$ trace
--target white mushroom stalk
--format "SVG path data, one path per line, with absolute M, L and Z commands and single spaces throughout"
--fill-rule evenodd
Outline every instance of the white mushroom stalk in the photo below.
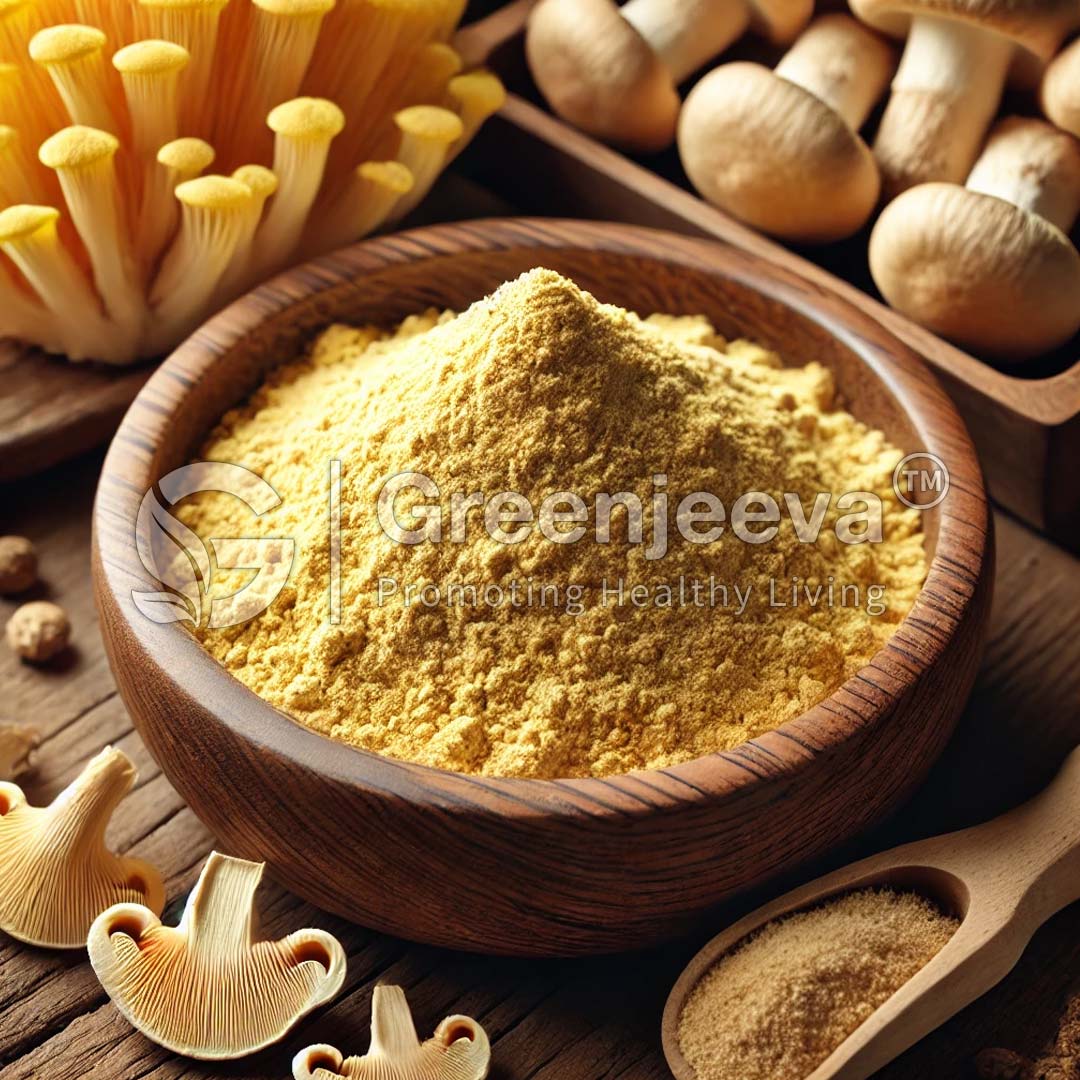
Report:
M 387 220 L 392 209 L 414 186 L 413 173 L 404 165 L 398 161 L 364 163 L 357 168 L 350 182 L 340 196 L 332 204 L 317 212 L 315 226 L 308 233 L 306 253 L 312 256 L 322 254 L 330 250 L 344 237 L 356 239 L 375 231 Z
M 41 741 L 36 729 L 28 726 L 12 724 L 0 724 L 0 781 L 12 781 L 33 767 L 33 753 Z
M 324 99 L 300 98 L 277 107 L 270 113 L 267 123 L 275 135 L 273 170 L 278 179 L 278 193 L 256 235 L 250 277 L 254 279 L 265 277 L 282 268 L 299 243 L 310 212 L 322 184 L 332 140 L 341 133 L 345 123 L 344 114 L 335 104 Z
M 0 0 L 0 210 L 30 206 L 52 238 L 26 253 L 20 228 L 0 245 L 0 331 L 76 359 L 126 363 L 167 353 L 194 327 L 190 313 L 205 317 L 260 279 L 297 261 L 305 251 L 333 249 L 386 226 L 416 204 L 504 98 L 500 82 L 487 72 L 462 73 L 462 60 L 449 43 L 465 4 L 459 0 Z M 235 238 L 231 227 L 208 234 L 217 255 L 236 241 L 209 291 L 177 276 L 180 256 L 190 260 L 191 236 L 181 236 L 188 215 L 176 191 L 207 173 L 213 160 L 224 179 L 250 168 L 256 181 Z M 397 160 L 403 137 L 394 117 L 417 105 L 447 111 L 457 135 L 422 158 L 426 171 L 388 205 L 386 185 L 354 182 L 361 164 Z M 340 205 L 340 232 L 323 225 L 322 210 Z M 318 226 L 318 245 L 307 234 Z
M 1039 120 L 1010 118 L 998 123 L 964 186 L 935 183 L 921 185 L 903 194 L 883 211 L 870 240 L 870 265 L 876 283 L 890 304 L 929 328 L 974 350 L 1012 360 L 1028 359 L 1065 343 L 1080 329 L 1080 254 L 1068 238 L 1080 212 L 1080 145 L 1073 137 Z
M 962 183 L 977 156 L 999 106 L 1010 67 L 1022 48 L 1045 63 L 1054 53 L 1076 17 L 1071 5 L 1061 0 L 988 0 L 852 0 L 853 11 L 868 24 L 890 33 L 901 33 L 908 26 L 906 45 L 874 145 L 889 199 L 917 184 L 934 181 Z
M 484 1029 L 468 1016 L 454 1015 L 443 1020 L 432 1038 L 421 1044 L 403 990 L 396 986 L 379 985 L 374 989 L 370 1048 L 365 1056 L 344 1058 L 336 1048 L 325 1045 L 311 1046 L 299 1053 L 293 1061 L 293 1080 L 484 1080 L 490 1068 L 490 1044 Z
M 182 338 L 194 330 L 205 317 L 218 283 L 230 265 L 244 235 L 254 197 L 250 188 L 239 181 L 221 176 L 205 176 L 179 184 L 174 193 L 183 207 L 180 231 L 164 259 L 151 296 L 155 337 L 149 339 L 155 350 L 165 348 L 168 341 Z
M 811 17 L 813 3 L 804 0 L 630 0 L 620 8 L 613 0 L 542 0 L 530 17 L 526 41 L 527 59 L 536 83 L 553 109 L 565 119 L 600 138 L 640 151 L 658 151 L 673 142 L 680 105 L 678 86 L 753 27 L 778 44 L 790 43 Z
M 264 866 L 213 853 L 209 856 L 177 928 L 163 926 L 155 912 L 137 904 L 121 904 L 103 912 L 90 929 L 87 945 L 92 966 L 106 992 L 130 1023 L 154 1042 L 177 1053 L 204 1060 L 224 1060 L 246 1056 L 280 1040 L 304 1015 L 338 995 L 346 974 L 346 956 L 339 942 L 325 931 L 301 929 L 276 942 L 254 940 L 254 899 Z
M 764 231 L 792 240 L 824 243 L 851 235 L 865 224 L 878 202 L 880 183 L 876 162 L 858 132 L 885 89 L 895 65 L 894 53 L 886 42 L 845 14 L 829 14 L 815 20 L 773 70 L 741 61 L 719 66 L 697 84 L 687 99 L 680 119 L 678 140 L 681 157 L 689 178 L 706 199 Z
M 76 126 L 62 130 L 44 142 L 38 152 L 41 163 L 56 172 L 72 219 L 90 258 L 94 285 L 121 340 L 135 341 L 141 336 L 146 310 L 125 216 L 121 206 L 115 158 L 119 145 L 118 139 L 109 133 L 87 127 Z
M 0 211 L 0 249 L 17 269 L 35 301 L 39 301 L 55 324 L 55 333 L 68 356 L 75 360 L 95 358 L 114 363 L 127 363 L 131 358 L 128 344 L 120 336 L 118 330 L 104 315 L 98 296 L 68 248 L 61 241 L 57 226 L 60 214 L 55 208 L 20 204 Z
M 92 760 L 75 781 L 46 808 L 30 807 L 18 786 L 0 782 L 0 863 L 4 868 L 4 887 L 0 892 L 0 930 L 23 942 L 49 948 L 81 948 L 94 918 L 116 903 L 137 902 L 160 913 L 164 902 L 164 889 L 158 872 L 142 860 L 114 855 L 105 847 L 105 832 L 111 818 L 137 777 L 133 764 L 121 751 L 109 747 Z
M 29 49 L 30 58 L 49 73 L 73 123 L 114 131 L 116 122 L 109 108 L 104 55 L 106 35 L 97 28 L 74 24 L 57 26 L 42 30 L 31 39 Z
M 446 109 L 430 106 L 414 106 L 397 113 L 395 121 L 402 134 L 397 159 L 410 173 L 413 181 L 409 190 L 401 195 L 388 217 L 391 222 L 400 220 L 415 208 L 431 188 L 448 159 L 452 149 L 463 138 L 464 126 L 458 115 Z

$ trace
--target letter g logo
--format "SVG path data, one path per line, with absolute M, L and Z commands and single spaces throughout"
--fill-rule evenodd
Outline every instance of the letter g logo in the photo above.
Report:
M 140 613 L 160 624 L 183 621 L 213 629 L 237 625 L 257 616 L 275 600 L 289 577 L 295 553 L 295 541 L 287 538 L 209 538 L 209 551 L 199 536 L 175 517 L 150 488 L 142 498 L 136 524 L 136 543 L 141 562 L 165 591 L 132 591 L 132 599 Z M 242 466 L 220 462 L 199 462 L 173 470 L 159 481 L 156 489 L 169 507 L 197 491 L 219 491 L 236 497 L 258 517 L 281 504 L 280 496 L 268 482 Z M 255 570 L 257 575 L 242 588 L 228 596 L 208 598 L 215 567 L 224 570 Z

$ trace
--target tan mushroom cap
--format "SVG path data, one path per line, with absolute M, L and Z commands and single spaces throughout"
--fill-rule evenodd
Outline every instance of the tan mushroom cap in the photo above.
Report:
M 1065 342 L 1080 328 L 1080 254 L 1061 230 L 1043 218 L 995 197 L 976 193 L 952 184 L 929 183 L 907 190 L 884 210 L 872 234 L 869 254 L 873 278 L 890 305 L 932 330 L 978 352 L 1008 358 L 1036 356 Z
M 842 117 L 810 92 L 757 64 L 737 62 L 718 67 L 698 83 L 685 102 L 679 123 L 678 140 L 683 164 L 692 183 L 706 199 L 763 231 L 797 241 L 828 242 L 857 232 L 875 208 L 880 188 L 878 169 L 869 147 Z
M 680 105 L 679 95 L 666 68 L 648 43 L 620 14 L 612 0 L 542 0 L 529 19 L 526 47 L 528 61 L 539 88 L 554 110 L 583 131 L 634 150 L 651 151 L 669 146 L 674 137 Z
M 777 45 L 789 45 L 806 25 L 814 14 L 814 0 L 752 0 L 750 5 L 752 14 L 751 23 L 754 30 Z
M 164 904 L 164 889 L 157 871 L 142 860 L 114 855 L 105 848 L 105 831 L 117 806 L 133 785 L 136 774 L 131 761 L 120 751 L 110 747 L 90 761 L 79 777 L 46 808 L 31 807 L 18 786 L 0 782 L 0 864 L 5 869 L 0 889 L 0 930 L 28 944 L 54 948 L 82 948 L 93 920 L 106 908 L 120 902 L 140 901 L 159 912 Z
M 898 38 L 906 36 L 912 17 L 931 16 L 958 21 L 992 31 L 1006 38 L 1044 60 L 1048 60 L 1059 48 L 1062 38 L 1076 25 L 1077 19 L 1075 0 L 850 0 L 852 11 L 863 21 L 874 28 Z
M 212 853 L 208 859 L 177 928 L 163 926 L 155 912 L 136 904 L 120 904 L 102 913 L 92 926 L 86 941 L 91 963 L 105 991 L 132 1025 L 156 1043 L 179 1054 L 204 1060 L 226 1060 L 245 1056 L 280 1040 L 304 1015 L 335 997 L 344 982 L 347 960 L 340 942 L 324 931 L 304 928 L 276 941 L 254 940 L 254 898 L 264 866 Z
M 33 753 L 41 740 L 36 729 L 27 726 L 12 724 L 0 724 L 0 781 L 11 781 L 33 766 Z
M 293 1080 L 483 1080 L 488 1075 L 491 1054 L 488 1035 L 475 1020 L 463 1015 L 450 1016 L 442 1021 L 431 1038 L 420 1044 L 403 989 L 397 986 L 377 985 L 373 993 L 371 1047 L 366 1055 L 346 1058 L 335 1048 L 327 1045 L 311 1046 L 297 1054 L 293 1062 Z
M 1046 70 L 1042 86 L 1042 103 L 1045 114 L 1057 126 L 1080 137 L 1080 39 L 1077 39 L 1057 56 L 1050 64 Z

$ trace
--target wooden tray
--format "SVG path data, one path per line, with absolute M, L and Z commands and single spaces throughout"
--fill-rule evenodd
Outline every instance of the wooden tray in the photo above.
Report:
M 971 432 L 994 499 L 1068 548 L 1080 550 L 1080 359 L 1080 341 L 1058 354 L 1029 363 L 1026 375 L 999 370 L 948 343 L 882 304 L 865 290 L 822 265 L 763 236 L 711 206 L 679 184 L 583 134 L 542 109 L 523 57 L 523 30 L 531 0 L 519 0 L 461 32 L 459 46 L 472 62 L 488 62 L 514 91 L 502 113 L 487 124 L 468 159 L 480 184 L 511 197 L 521 212 L 598 218 L 653 226 L 717 238 L 794 270 L 812 283 L 829 288 L 875 318 L 927 360 L 957 404 Z M 853 264 L 849 251 L 833 247 L 812 254 L 847 272 Z M 671 155 L 648 161 L 677 177 L 679 168 Z M 866 237 L 853 241 L 862 256 Z

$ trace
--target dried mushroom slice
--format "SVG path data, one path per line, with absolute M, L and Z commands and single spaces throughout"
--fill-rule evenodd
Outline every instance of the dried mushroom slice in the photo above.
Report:
M 0 726 L 0 781 L 12 781 L 32 766 L 32 754 L 39 742 L 39 736 L 35 729 L 27 726 L 5 724 Z
M 179 1054 L 205 1060 L 233 1059 L 249 1055 L 281 1039 L 300 1018 L 337 995 L 344 981 L 347 960 L 341 944 L 326 932 L 311 929 L 299 930 L 278 941 L 253 941 L 254 899 L 264 866 L 214 853 L 209 858 L 188 901 L 178 928 L 165 927 L 154 912 L 135 904 L 120 904 L 100 915 L 89 932 L 88 947 L 91 963 L 105 991 L 132 1025 L 156 1043 Z
M 115 855 L 105 847 L 105 831 L 116 808 L 132 786 L 137 772 L 125 753 L 110 747 L 91 760 L 77 779 L 46 808 L 31 807 L 19 786 L 0 782 L 0 864 L 3 868 L 4 889 L 0 890 L 0 929 L 16 939 L 34 945 L 55 948 L 81 948 L 93 920 L 111 904 L 138 901 L 159 912 L 164 904 L 164 888 L 157 870 L 141 860 Z
M 344 1059 L 337 1049 L 324 1045 L 312 1046 L 298 1053 L 293 1063 L 294 1080 L 483 1080 L 488 1074 L 490 1062 L 490 1043 L 484 1030 L 474 1019 L 456 1014 L 443 1020 L 432 1038 L 420 1044 L 403 990 L 399 987 L 379 985 L 375 988 L 372 1005 L 372 1032 L 370 1049 L 365 1056 Z

